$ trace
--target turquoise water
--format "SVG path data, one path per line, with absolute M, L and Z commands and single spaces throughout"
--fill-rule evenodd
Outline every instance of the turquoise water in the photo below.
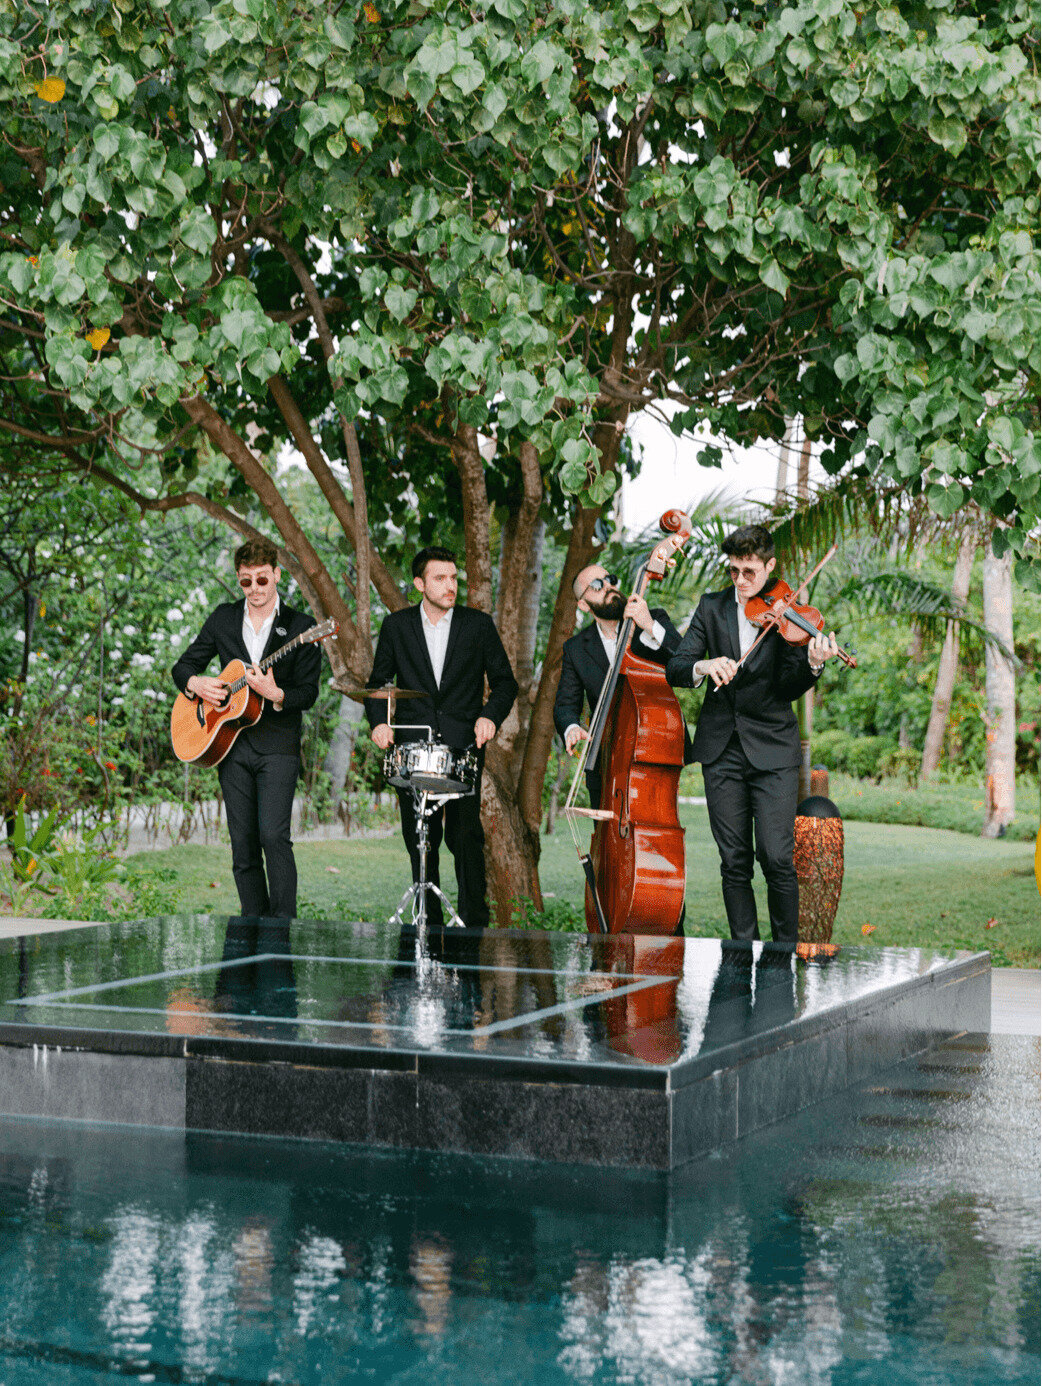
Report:
M 670 1177 L 251 1139 L 14 1120 L 0 1122 L 0 1383 L 4 1386 L 67 1386 L 104 1382 L 269 1383 L 363 1382 L 394 1383 L 740 1383 L 744 1386 L 977 1386 L 1039 1382 L 1039 1046 L 1037 1040 L 971 1037 L 893 1071 L 885 1081 L 784 1123 Z

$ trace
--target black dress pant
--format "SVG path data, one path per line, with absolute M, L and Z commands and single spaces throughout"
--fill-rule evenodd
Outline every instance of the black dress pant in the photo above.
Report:
M 458 891 L 457 910 L 466 925 L 473 928 L 486 927 L 489 921 L 484 850 L 485 838 L 480 816 L 480 771 L 474 794 L 450 800 L 428 816 L 428 846 L 426 866 L 426 880 L 440 886 L 438 853 L 443 837 L 454 859 Z M 397 788 L 403 836 L 410 856 L 413 880 L 418 882 L 420 864 L 416 815 L 411 791 Z M 427 920 L 430 927 L 439 928 L 444 923 L 441 901 L 428 891 L 427 900 Z
M 798 766 L 760 771 L 750 763 L 735 733 L 717 760 L 702 766 L 710 825 L 720 854 L 723 897 L 732 940 L 756 940 L 760 938 L 752 880 L 755 855 L 765 876 L 772 938 L 775 942 L 794 943 L 798 940 L 799 895 L 797 877 L 793 862 L 795 817 L 798 795 Z
M 240 735 L 218 768 L 232 848 L 233 873 L 243 915 L 294 918 L 296 914 L 297 874 L 291 837 L 292 804 L 300 766 L 299 755 L 261 753 Z

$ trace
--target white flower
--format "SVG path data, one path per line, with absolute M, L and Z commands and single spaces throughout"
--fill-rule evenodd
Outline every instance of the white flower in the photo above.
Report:
M 171 623 L 179 622 L 184 619 L 184 613 L 180 608 L 174 607 L 167 612 L 166 616 L 166 620 Z

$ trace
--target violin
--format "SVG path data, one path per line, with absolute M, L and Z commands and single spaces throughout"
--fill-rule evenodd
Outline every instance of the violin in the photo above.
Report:
M 776 630 L 788 642 L 795 645 L 804 645 L 824 630 L 825 620 L 821 612 L 807 604 L 797 603 L 796 598 L 838 550 L 834 544 L 795 590 L 777 577 L 756 595 L 747 601 L 744 608 L 747 619 L 761 628 L 753 644 L 737 662 L 739 667 L 757 647 L 769 631 Z M 857 668 L 857 661 L 853 654 L 840 647 L 838 656 L 849 668 Z
M 821 612 L 812 606 L 796 602 L 797 593 L 782 579 L 776 579 L 758 594 L 747 601 L 744 608 L 746 617 L 751 623 L 766 629 L 776 629 L 783 639 L 796 646 L 808 645 L 812 638 L 825 630 L 825 620 Z M 838 652 L 840 660 L 852 669 L 858 667 L 855 656 L 841 647 Z

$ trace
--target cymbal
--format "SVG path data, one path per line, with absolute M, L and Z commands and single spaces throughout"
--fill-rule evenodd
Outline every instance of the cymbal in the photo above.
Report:
M 406 699 L 429 697 L 424 691 L 402 688 L 392 685 L 386 685 L 379 687 L 369 688 L 339 689 L 341 693 L 358 701 L 369 699 L 377 700 Z

